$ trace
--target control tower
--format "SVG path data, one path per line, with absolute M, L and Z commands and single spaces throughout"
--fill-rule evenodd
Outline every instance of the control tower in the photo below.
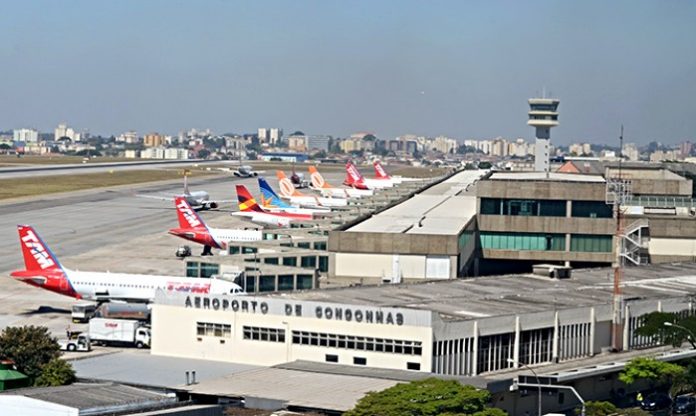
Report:
M 558 114 L 557 109 L 560 102 L 558 99 L 548 98 L 532 98 L 528 100 L 530 108 L 528 125 L 535 127 L 536 131 L 535 154 L 535 171 L 541 171 L 549 173 L 550 139 L 550 128 L 558 125 Z

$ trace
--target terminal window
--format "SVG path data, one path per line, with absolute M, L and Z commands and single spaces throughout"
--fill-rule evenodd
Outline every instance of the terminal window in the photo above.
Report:
M 243 328 L 243 339 L 248 340 L 252 340 L 274 342 L 285 342 L 285 330 L 277 328 L 257 327 L 245 326 Z
M 202 322 L 197 322 L 197 336 L 210 336 L 227 338 L 231 338 L 231 325 L 225 324 Z
M 355 336 L 312 332 L 304 331 L 292 331 L 292 344 L 318 346 L 325 346 L 334 348 L 380 352 L 392 353 L 408 355 L 422 355 L 422 345 L 420 341 L 398 340 Z

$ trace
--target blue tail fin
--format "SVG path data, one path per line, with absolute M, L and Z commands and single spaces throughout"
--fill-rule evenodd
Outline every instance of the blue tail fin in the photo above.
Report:
M 263 177 L 258 177 L 258 182 L 261 192 L 263 198 L 262 205 L 267 206 L 271 206 L 279 208 L 290 208 L 291 206 L 286 202 L 279 197 Z

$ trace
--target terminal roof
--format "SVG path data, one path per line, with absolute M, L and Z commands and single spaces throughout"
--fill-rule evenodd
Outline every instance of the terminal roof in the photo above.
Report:
M 65 386 L 34 388 L 26 388 L 11 390 L 0 394 L 17 395 L 79 409 L 84 412 L 88 411 L 92 414 L 102 414 L 110 409 L 117 409 L 121 406 L 128 405 L 135 409 L 141 406 L 151 406 L 162 405 L 176 402 L 176 398 L 171 396 L 138 388 L 115 383 L 77 383 Z
M 476 214 L 476 198 L 473 192 L 473 184 L 487 171 L 463 171 L 384 211 L 346 230 L 350 232 L 370 232 L 424 234 L 458 234 L 461 230 Z
M 522 181 L 544 181 L 567 182 L 583 182 L 602 183 L 606 182 L 603 177 L 596 175 L 589 175 L 570 173 L 561 173 L 553 172 L 549 173 L 548 178 L 545 172 L 495 172 L 490 176 L 489 180 L 506 180 L 511 181 L 515 180 Z
M 572 278 L 559 280 L 536 275 L 516 275 L 494 276 L 398 285 L 359 286 L 355 287 L 317 290 L 284 294 L 282 298 L 382 307 L 399 307 L 433 311 L 437 313 L 445 320 L 465 320 L 489 317 L 610 304 L 613 290 L 613 271 L 609 268 L 572 270 Z M 625 269 L 622 290 L 626 298 L 651 298 L 655 299 L 689 295 L 696 292 L 696 263 L 650 265 Z

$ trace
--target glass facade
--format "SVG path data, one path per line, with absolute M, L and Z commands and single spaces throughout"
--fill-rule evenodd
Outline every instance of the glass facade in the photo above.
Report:
M 286 266 L 293 266 L 293 267 L 297 265 L 297 258 L 295 257 L 283 257 L 282 262 L 283 265 Z
M 557 251 L 565 251 L 565 234 L 525 233 L 481 232 L 480 237 L 482 249 L 513 250 Z
M 316 256 L 302 256 L 301 259 L 301 263 L 300 267 L 307 268 L 315 268 L 316 266 L 317 260 Z
M 613 218 L 613 211 L 611 206 L 601 201 L 572 201 L 572 216 L 575 217 L 600 218 Z
M 322 272 L 328 272 L 329 264 L 328 256 L 318 256 L 319 262 L 318 269 Z
M 313 287 L 313 283 L 314 279 L 313 275 L 299 274 L 301 275 L 297 275 L 297 290 L 308 289 L 312 289 Z
M 566 201 L 562 200 L 535 200 L 488 198 L 481 198 L 481 202 L 480 213 L 484 215 L 499 215 L 522 216 L 539 216 L 562 217 L 566 217 Z
M 186 262 L 186 277 L 203 278 L 209 278 L 214 275 L 219 274 L 219 266 L 220 265 L 216 264 L 197 262 Z
M 279 275 L 278 278 L 278 290 L 281 291 L 292 291 L 294 288 L 294 276 L 292 275 Z
M 275 291 L 275 276 L 273 275 L 261 275 L 259 278 L 259 292 L 264 292 Z
M 571 251 L 578 252 L 612 252 L 612 236 L 608 235 L 581 235 L 573 234 L 571 237 Z

